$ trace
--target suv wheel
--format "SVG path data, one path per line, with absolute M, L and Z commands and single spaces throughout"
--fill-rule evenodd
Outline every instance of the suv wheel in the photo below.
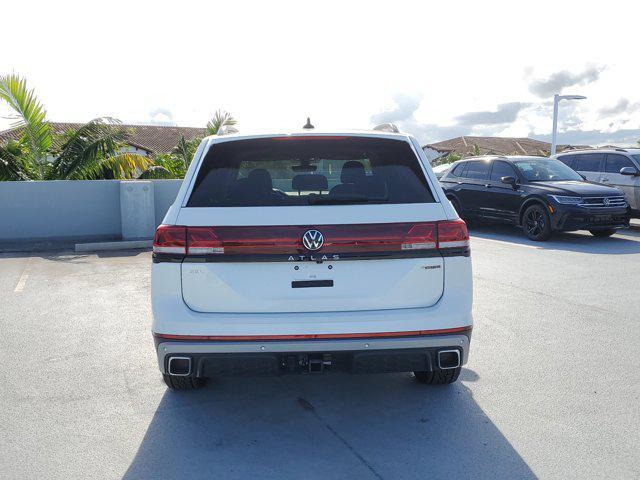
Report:
M 426 384 L 435 385 L 450 384 L 456 381 L 459 376 L 461 372 L 461 367 L 453 369 L 441 370 L 429 372 L 414 372 L 414 374 L 416 381 Z
M 165 383 L 170 389 L 180 391 L 195 390 L 200 388 L 206 383 L 204 378 L 185 376 L 176 376 L 165 374 L 163 374 L 163 378 Z
M 612 235 L 616 232 L 616 229 L 608 229 L 604 230 L 589 230 L 592 235 L 596 237 L 608 237 Z
M 550 218 L 545 208 L 539 204 L 535 204 L 526 209 L 523 216 L 523 229 L 528 238 L 535 241 L 545 241 L 550 238 L 551 234 Z

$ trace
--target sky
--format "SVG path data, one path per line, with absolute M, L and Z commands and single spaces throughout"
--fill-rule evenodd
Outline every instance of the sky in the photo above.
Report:
M 239 131 L 299 129 L 310 115 L 313 124 L 320 129 L 369 128 L 380 122 L 394 122 L 426 144 L 462 135 L 534 137 L 544 140 L 550 139 L 553 93 L 587 95 L 587 100 L 560 102 L 558 143 L 633 145 L 640 137 L 640 101 L 637 21 L 640 17 L 640 2 L 585 2 L 555 1 L 517 2 L 477 1 L 473 2 L 345 1 L 302 2 L 134 1 L 84 2 L 24 0 L 3 5 L 0 18 L 0 74 L 16 73 L 25 77 L 47 109 L 48 120 L 80 122 L 107 115 L 128 123 L 203 126 L 217 109 L 229 110 L 238 121 Z M 8 107 L 0 104 L 0 130 L 11 126 Z

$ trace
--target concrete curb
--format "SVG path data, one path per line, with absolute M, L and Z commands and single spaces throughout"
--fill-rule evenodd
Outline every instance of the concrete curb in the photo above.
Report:
M 75 244 L 75 253 L 98 251 L 109 251 L 133 249 L 147 249 L 152 247 L 153 241 L 151 240 L 126 240 L 122 241 L 103 242 L 83 243 Z

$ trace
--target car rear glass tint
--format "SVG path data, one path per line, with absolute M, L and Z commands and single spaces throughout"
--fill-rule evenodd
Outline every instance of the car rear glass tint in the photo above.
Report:
M 204 159 L 197 176 L 193 191 L 187 204 L 188 207 L 286 206 L 328 204 L 405 203 L 432 203 L 434 199 L 415 154 L 406 141 L 366 137 L 277 137 L 221 142 L 212 146 Z

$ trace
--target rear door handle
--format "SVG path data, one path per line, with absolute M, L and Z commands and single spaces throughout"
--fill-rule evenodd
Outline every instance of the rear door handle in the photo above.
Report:
M 601 181 L 605 182 L 609 182 L 611 180 L 608 178 L 602 178 Z
M 487 188 L 492 188 L 492 185 L 490 184 L 485 184 L 484 186 Z

